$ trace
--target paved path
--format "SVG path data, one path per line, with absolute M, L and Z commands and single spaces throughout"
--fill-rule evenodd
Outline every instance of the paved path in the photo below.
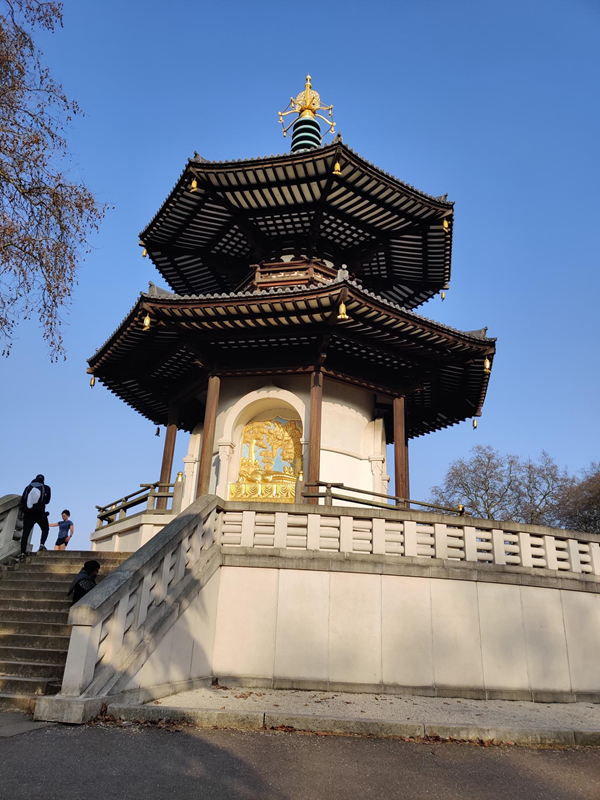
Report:
M 553 728 L 600 730 L 600 704 L 582 703 L 548 704 L 514 701 L 490 701 L 427 697 L 306 691 L 208 687 L 170 696 L 150 704 L 189 709 L 215 709 L 231 711 L 260 711 L 290 714 L 307 714 L 340 718 L 364 718 L 390 721 L 431 724 L 468 725 L 482 727 L 519 728 Z
M 202 731 L 187 729 L 179 732 L 151 727 L 108 728 L 96 725 L 79 727 L 57 726 L 0 740 L 0 800 L 31 800 L 32 796 L 50 800 L 70 800 L 99 797 L 103 800 L 147 800 L 153 796 L 186 800 L 364 800 L 368 798 L 400 798 L 406 800 L 507 800 L 597 800 L 600 796 L 600 749 L 531 749 L 516 747 L 483 747 L 453 744 L 412 744 L 399 741 L 268 732 Z

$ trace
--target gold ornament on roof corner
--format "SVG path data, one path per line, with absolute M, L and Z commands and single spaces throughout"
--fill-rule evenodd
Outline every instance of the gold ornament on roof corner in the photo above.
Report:
M 196 178 L 194 178 L 191 183 L 190 186 L 190 193 L 194 193 L 198 191 L 198 184 Z
M 484 361 L 484 368 L 483 370 L 485 374 L 490 374 L 491 370 L 491 362 L 490 360 L 487 356 Z
M 447 219 L 443 219 L 443 221 L 442 223 L 444 231 L 447 232 L 449 231 L 449 223 Z
M 150 329 L 151 325 L 151 319 L 149 314 L 146 314 L 143 320 L 143 329 L 144 331 L 148 331 Z
M 147 257 L 147 250 L 145 247 L 142 252 L 142 257 L 145 258 Z
M 312 89 L 311 76 L 307 75 L 304 90 L 295 97 L 291 97 L 290 102 L 283 112 L 278 112 L 279 121 L 283 127 L 283 134 L 286 138 L 287 133 L 297 119 L 292 120 L 289 125 L 285 126 L 284 118 L 290 114 L 296 114 L 300 117 L 320 118 L 329 126 L 329 130 L 325 133 L 334 133 L 336 124 L 332 119 L 332 105 L 325 105 L 321 103 L 320 95 L 316 91 Z M 317 112 L 328 111 L 328 119 Z
M 335 176 L 340 176 L 341 174 L 341 166 L 339 162 L 336 162 L 334 167 L 333 174 Z
M 95 377 L 93 375 L 90 380 L 90 384 L 89 384 L 91 388 L 94 388 L 96 381 Z
M 339 320 L 348 320 L 349 318 L 347 311 L 346 306 L 344 302 L 341 302 L 339 306 L 339 312 L 337 318 Z
M 156 428 L 155 435 L 156 437 L 160 437 L 160 428 L 158 425 Z
M 442 290 L 441 293 L 441 300 L 444 301 L 446 297 L 446 292 Z
M 473 419 L 472 424 L 473 429 L 475 430 L 478 428 L 478 424 L 477 419 Z

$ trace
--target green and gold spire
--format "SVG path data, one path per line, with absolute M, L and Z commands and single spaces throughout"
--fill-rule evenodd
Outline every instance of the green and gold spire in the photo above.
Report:
M 296 98 L 291 97 L 290 102 L 284 111 L 279 113 L 279 120 L 283 127 L 283 133 L 285 138 L 289 130 L 293 125 L 292 143 L 291 152 L 319 147 L 322 142 L 322 135 L 320 125 L 317 118 L 324 120 L 329 127 L 328 133 L 334 133 L 336 123 L 332 121 L 332 112 L 333 106 L 322 104 L 319 94 L 312 89 L 311 76 L 307 74 L 305 88 Z M 296 118 L 286 126 L 283 118 L 291 114 L 298 114 Z M 322 110 L 328 112 L 328 119 L 317 112 Z

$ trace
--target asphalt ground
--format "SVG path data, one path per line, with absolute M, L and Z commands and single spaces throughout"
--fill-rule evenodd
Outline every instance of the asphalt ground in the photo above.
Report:
M 139 800 L 162 796 L 174 800 L 355 800 L 367 798 L 418 798 L 452 800 L 519 800 L 598 800 L 600 796 L 600 748 L 564 748 L 487 747 L 453 743 L 418 743 L 355 737 L 307 735 L 286 732 L 174 729 L 133 725 L 119 727 L 94 725 L 80 726 L 56 726 L 0 739 L 0 799 L 15 800 L 38 798 L 45 800 L 87 800 L 91 798 Z

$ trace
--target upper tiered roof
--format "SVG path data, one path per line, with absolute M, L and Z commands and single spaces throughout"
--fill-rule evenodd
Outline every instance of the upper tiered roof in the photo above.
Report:
M 453 218 L 453 204 L 444 197 L 432 197 L 382 171 L 355 153 L 338 138 L 331 145 L 265 158 L 210 163 L 198 156 L 188 161 L 182 175 L 152 221 L 140 234 L 141 243 L 173 291 L 180 294 L 202 294 L 236 290 L 247 276 L 249 263 L 278 260 L 283 256 L 309 256 L 331 261 L 336 268 L 345 265 L 364 287 L 411 310 L 442 290 L 450 280 Z

